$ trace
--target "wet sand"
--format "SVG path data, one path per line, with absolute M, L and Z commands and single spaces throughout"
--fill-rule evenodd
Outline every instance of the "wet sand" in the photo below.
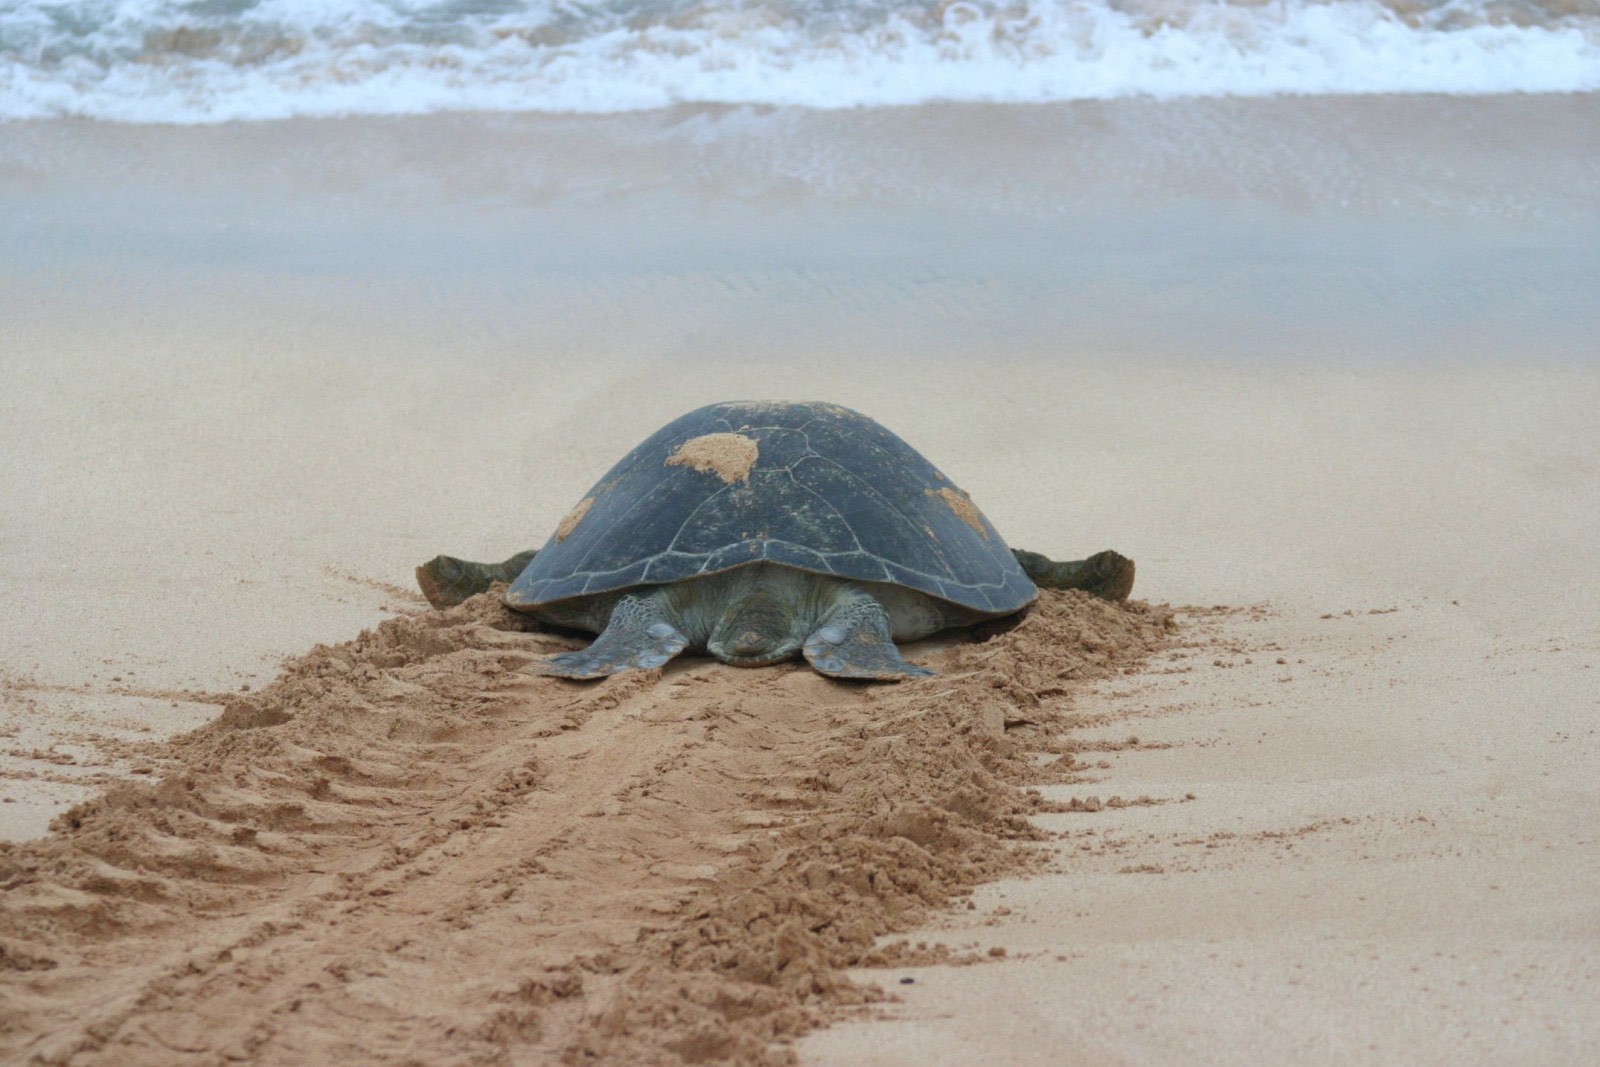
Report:
M 1079 765 L 1041 795 L 1067 811 L 1032 816 L 1059 848 L 1050 873 L 980 886 L 964 908 L 908 935 L 982 964 L 911 967 L 928 953 L 890 951 L 858 976 L 899 998 L 798 1044 L 806 1062 L 1057 1062 L 1164 1059 L 1579 1062 L 1596 1054 L 1596 710 L 1600 440 L 1597 436 L 1600 128 L 1587 97 L 931 109 L 835 114 L 712 112 L 599 120 L 475 117 L 183 129 L 67 123 L 8 125 L 0 152 L 0 287 L 6 312 L 0 643 L 0 833 L 20 842 L 112 780 L 162 778 L 162 760 L 130 745 L 200 726 L 271 685 L 283 660 L 418 610 L 408 571 L 438 551 L 493 558 L 537 543 L 614 459 L 665 420 L 711 399 L 826 398 L 872 414 L 936 460 L 1016 545 L 1068 557 L 1111 545 L 1140 561 L 1136 598 L 1178 606 L 1176 643 L 1129 673 L 1048 696 Z M 75 1013 L 71 955 L 4 979 L 40 997 L 6 1047 L 38 1052 L 37 1020 Z M 758 676 L 698 665 L 703 709 L 771 698 Z M 81 1045 L 81 1058 L 213 1053 L 203 1042 L 141 1045 L 134 1015 L 114 1041 Z M 496 1030 L 513 1059 L 554 1055 L 562 1012 L 530 1002 L 545 1031 Z M 397 1036 L 370 1019 L 373 1045 L 392 1059 L 439 1036 L 424 1020 Z M 630 686 L 624 718 L 667 714 L 650 687 Z M 215 1001 L 267 1027 L 282 1003 Z M 682 906 L 683 871 L 640 886 Z M 435 805 L 466 804 L 472 781 L 448 776 Z M 819 702 L 828 690 L 779 671 L 771 682 Z M 262 921 L 261 901 L 229 898 L 239 922 Z M 291 1055 L 270 1040 L 243 1048 L 260 1063 Z M 1164 803 L 1090 806 L 1113 795 Z M 604 1013 L 602 982 L 581 1011 Z

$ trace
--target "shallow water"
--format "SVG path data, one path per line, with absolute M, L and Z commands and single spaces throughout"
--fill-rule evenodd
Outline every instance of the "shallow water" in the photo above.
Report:
M 0 119 L 74 115 L 133 122 L 208 122 L 303 115 L 410 114 L 445 110 L 615 112 L 693 103 L 788 105 L 829 108 L 952 101 L 1013 103 L 1115 98 L 1296 94 L 1569 92 L 1600 88 L 1600 4 L 1593 0 L 1252 0 L 1228 3 L 1176 0 L 752 0 L 729 4 L 690 0 L 452 0 L 448 2 L 288 0 L 104 0 L 76 4 L 5 0 L 0 3 Z

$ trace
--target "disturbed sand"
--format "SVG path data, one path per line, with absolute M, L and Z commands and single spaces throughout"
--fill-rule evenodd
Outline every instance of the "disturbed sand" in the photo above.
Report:
M 60 816 L 50 839 L 0 850 L 0 1055 L 19 1061 L 131 1064 L 244 1060 L 261 1063 L 709 1062 L 794 1062 L 790 1040 L 883 992 L 844 977 L 844 967 L 902 964 L 919 956 L 877 939 L 909 928 L 982 882 L 1043 865 L 1047 838 L 1027 818 L 1052 807 L 1028 786 L 1083 776 L 1071 730 L 1071 694 L 1087 680 L 1128 670 L 1172 640 L 1172 616 L 1161 610 L 1052 593 L 1017 626 L 980 643 L 958 640 L 932 657 L 942 676 L 916 685 L 866 686 L 834 683 L 801 666 L 746 671 L 695 661 L 583 685 L 523 674 L 536 655 L 571 646 L 567 639 L 532 634 L 488 593 L 445 613 L 417 610 L 346 643 L 313 649 L 262 691 L 230 700 L 214 722 L 178 739 L 128 748 L 153 784 L 121 786 Z

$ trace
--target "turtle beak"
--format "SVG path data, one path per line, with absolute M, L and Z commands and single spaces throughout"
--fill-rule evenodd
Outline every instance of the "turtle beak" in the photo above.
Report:
M 768 665 L 792 658 L 799 652 L 800 642 L 791 639 L 773 643 L 760 634 L 747 631 L 726 642 L 714 638 L 707 642 L 707 650 L 718 659 L 731 665 L 743 667 L 758 667 Z

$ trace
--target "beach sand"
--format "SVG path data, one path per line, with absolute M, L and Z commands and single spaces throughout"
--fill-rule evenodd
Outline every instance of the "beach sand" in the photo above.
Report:
M 703 110 L 604 118 L 469 116 L 175 128 L 55 122 L 0 127 L 1 556 L 0 805 L 4 1057 L 82 1062 L 543 1061 L 580 1048 L 621 1059 L 752 1057 L 775 1035 L 805 1063 L 1590 1062 L 1600 1056 L 1599 582 L 1591 562 L 1600 537 L 1600 111 L 1591 97 L 1154 102 L 826 113 Z M 1139 561 L 1136 600 L 1173 606 L 1112 615 L 1059 599 L 1011 634 L 911 649 L 948 680 L 863 692 L 788 669 L 746 673 L 698 661 L 588 689 L 516 673 L 558 639 L 517 632 L 486 603 L 441 621 L 411 591 L 410 568 L 438 552 L 493 559 L 538 544 L 608 465 L 660 424 L 704 402 L 741 398 L 828 399 L 872 414 L 960 483 L 1013 545 L 1068 558 L 1112 546 Z M 824 952 L 762 911 L 766 940 L 719 936 L 762 876 L 851 930 Z M 658 999 L 689 929 L 724 970 L 758 954 L 787 1001 L 688 988 Z M 868 1004 L 833 977 L 848 947 L 893 930 L 855 978 L 890 995 Z M 851 864 L 921 871 L 917 888 L 851 889 Z M 953 804 L 938 753 L 983 780 L 979 806 Z M 1029 862 L 1006 847 L 1029 832 L 1054 850 Z M 784 865 L 821 849 L 835 875 Z M 52 817 L 91 800 L 44 841 Z

